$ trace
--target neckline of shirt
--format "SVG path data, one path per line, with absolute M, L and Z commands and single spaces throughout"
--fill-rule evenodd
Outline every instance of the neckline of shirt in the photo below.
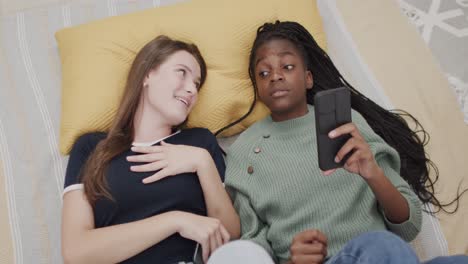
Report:
M 137 147 L 142 146 L 151 146 L 160 142 L 181 132 L 181 130 L 179 130 L 174 133 L 165 137 L 149 142 L 133 142 L 132 145 L 133 146 Z
M 268 116 L 270 125 L 269 124 L 272 133 L 278 132 L 281 133 L 302 133 L 304 129 L 309 129 L 314 126 L 315 118 L 314 107 L 308 104 L 308 113 L 302 116 L 295 118 L 283 121 L 276 122 L 272 120 L 271 116 L 272 115 Z

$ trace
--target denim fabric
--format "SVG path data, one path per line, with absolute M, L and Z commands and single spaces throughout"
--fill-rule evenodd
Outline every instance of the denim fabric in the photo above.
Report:
M 377 231 L 363 234 L 351 240 L 333 257 L 326 261 L 326 264 L 372 264 L 376 263 L 383 264 L 391 264 L 395 263 L 400 264 L 417 264 L 421 263 L 413 250 L 409 244 L 393 233 L 386 231 Z M 456 255 L 458 256 L 449 256 L 439 257 L 423 263 L 426 264 L 468 264 L 468 257 L 466 256 Z

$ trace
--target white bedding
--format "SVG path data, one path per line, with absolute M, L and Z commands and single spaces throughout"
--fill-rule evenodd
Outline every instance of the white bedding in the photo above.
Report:
M 60 114 L 60 62 L 54 34 L 58 29 L 113 15 L 117 15 L 180 1 L 173 0 L 168 1 L 148 0 L 118 0 L 28 1 L 7 2 L 3 0 L 0 32 L 0 187 L 4 187 L 0 192 L 0 242 L 0 263 L 62 263 L 60 251 L 60 218 L 62 186 L 67 159 L 59 154 L 58 145 Z M 381 88 L 371 71 L 362 60 L 349 35 L 332 0 L 319 0 L 328 39 L 329 53 L 343 73 L 354 85 L 371 98 L 386 107 L 391 108 L 392 104 Z M 424 217 L 424 231 L 413 245 L 423 259 L 431 256 L 447 254 L 446 242 L 435 219 Z

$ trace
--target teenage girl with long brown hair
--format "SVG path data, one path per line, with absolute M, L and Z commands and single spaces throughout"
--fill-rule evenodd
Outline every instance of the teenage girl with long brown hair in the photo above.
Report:
M 66 263 L 188 263 L 192 261 L 197 242 L 201 245 L 204 261 L 217 248 L 233 238 L 239 237 L 240 229 L 239 219 L 223 186 L 225 166 L 221 150 L 214 135 L 204 128 L 180 129 L 197 100 L 198 91 L 205 82 L 207 71 L 205 63 L 198 49 L 195 45 L 159 36 L 144 46 L 136 56 L 129 72 L 126 85 L 118 110 L 108 133 L 89 133 L 82 136 L 76 141 L 71 152 L 66 174 L 63 201 L 62 228 L 62 254 Z

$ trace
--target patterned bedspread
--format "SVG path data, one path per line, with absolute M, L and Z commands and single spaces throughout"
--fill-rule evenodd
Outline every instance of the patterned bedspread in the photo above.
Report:
M 398 0 L 400 6 L 402 11 L 417 29 L 439 63 L 441 68 L 445 74 L 457 98 L 461 110 L 464 114 L 465 121 L 468 125 L 468 0 Z
M 61 68 L 54 34 L 58 29 L 106 17 L 177 2 L 182 0 L 32 0 L 10 1 L 0 1 L 0 246 L 0 263 L 62 263 L 60 249 L 60 217 L 63 180 L 67 157 L 60 155 L 58 148 L 61 98 L 60 85 Z M 389 41 L 384 34 L 376 36 L 377 32 L 370 32 L 376 23 L 382 24 L 381 15 L 370 12 L 386 5 L 385 18 L 400 20 L 393 15 L 399 12 L 395 0 L 362 0 L 358 1 L 338 0 L 317 0 L 328 8 L 328 21 L 325 26 L 329 33 L 330 55 L 349 80 L 376 101 L 387 107 L 398 106 L 406 109 L 418 116 L 432 133 L 431 155 L 438 163 L 442 175 L 438 191 L 443 197 L 452 197 L 456 186 L 450 185 L 466 177 L 466 158 L 464 154 L 468 148 L 468 126 L 461 127 L 453 110 L 451 98 L 445 96 L 445 88 L 449 86 L 427 54 L 423 52 L 408 53 L 424 64 L 416 71 L 403 55 L 382 52 L 375 49 L 377 40 L 383 48 Z M 448 253 L 468 253 L 468 227 L 454 230 L 453 226 L 466 226 L 468 211 L 466 205 L 458 215 L 445 219 L 441 217 L 441 229 L 437 218 L 425 218 L 425 230 L 412 246 L 424 257 Z M 443 69 L 462 89 L 460 100 L 466 109 L 466 97 L 467 69 L 460 58 L 467 58 L 465 45 L 450 52 L 466 52 L 453 55 L 461 66 L 444 66 L 444 60 L 439 59 Z M 441 13 L 443 17 L 459 14 L 466 2 L 453 0 L 451 5 L 440 4 L 437 13 Z M 448 38 L 440 35 L 445 31 L 433 26 L 429 44 L 432 49 L 441 45 L 437 40 Z M 433 0 L 430 6 L 416 6 L 415 1 L 405 0 L 406 7 L 413 5 L 419 16 L 441 1 Z M 420 43 L 414 42 L 410 31 L 402 40 L 417 51 L 421 49 Z M 434 101 L 442 111 L 432 112 Z M 437 127 L 441 126 L 455 128 L 447 132 Z M 398 30 L 407 33 L 407 29 L 403 24 Z M 466 28 L 457 32 L 467 35 Z M 341 27 L 342 32 L 335 30 L 334 26 Z M 406 81 L 400 84 L 401 75 Z M 464 65 L 464 70 L 456 68 Z M 438 58 L 437 51 L 432 52 Z M 409 95 L 412 101 L 406 101 Z

